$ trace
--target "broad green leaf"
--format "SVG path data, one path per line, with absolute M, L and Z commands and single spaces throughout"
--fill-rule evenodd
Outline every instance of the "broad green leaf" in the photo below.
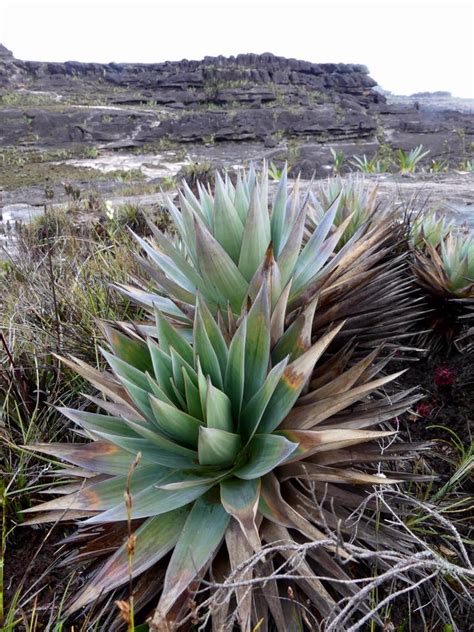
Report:
M 245 352 L 245 375 L 244 398 L 246 400 L 253 396 L 262 385 L 266 377 L 269 363 L 270 341 L 270 307 L 268 291 L 268 284 L 264 282 L 247 316 L 247 328 Z
M 180 535 L 167 568 L 162 594 L 152 623 L 158 626 L 175 602 L 216 552 L 224 536 L 230 517 L 218 500 L 204 495 L 195 502 Z
M 189 508 L 181 508 L 156 517 L 150 518 L 134 532 L 135 542 L 131 571 L 131 576 L 136 577 L 145 571 L 165 556 L 176 544 L 189 512 Z M 68 612 L 73 612 L 94 601 L 116 588 L 126 583 L 130 577 L 129 556 L 127 543 L 124 543 L 107 561 L 74 600 L 68 608 Z
M 294 269 L 299 255 L 302 242 L 303 235 L 306 216 L 306 211 L 304 207 L 301 208 L 286 242 L 277 259 L 277 261 L 281 276 L 281 283 L 283 287 L 287 284 L 293 274 Z
M 233 426 L 231 401 L 225 393 L 214 387 L 210 381 L 208 381 L 206 403 L 206 422 L 208 428 L 214 428 L 224 430 L 229 432 L 233 432 Z
M 182 270 L 169 256 L 162 253 L 157 248 L 152 246 L 139 236 L 134 234 L 136 240 L 147 254 L 150 260 L 156 265 L 163 276 L 168 277 L 176 285 L 186 291 L 186 294 L 192 295 L 195 291 L 195 284 L 190 279 L 190 277 L 183 274 Z M 168 252 L 174 247 L 169 245 Z M 190 268 L 188 263 L 184 269 Z M 191 277 L 195 278 L 195 274 L 191 273 Z M 158 230 L 155 234 L 160 234 Z M 148 267 L 152 269 L 150 265 Z M 162 244 L 162 239 L 160 239 Z
M 199 311 L 200 316 L 210 342 L 219 362 L 222 376 L 224 375 L 227 364 L 228 352 L 227 345 L 220 329 L 204 300 L 198 294 L 197 301 L 197 308 Z
M 155 418 L 152 411 L 149 400 L 150 394 L 149 390 L 145 390 L 141 388 L 134 383 L 123 377 L 122 376 L 121 381 L 124 387 L 141 414 L 146 418 L 151 421 Z
M 145 342 L 137 338 L 126 335 L 114 326 L 104 322 L 102 327 L 109 343 L 117 357 L 131 365 L 141 372 L 152 371 L 152 363 L 149 350 Z
M 239 260 L 239 257 L 244 227 L 239 215 L 227 193 L 223 181 L 219 174 L 216 174 L 215 196 L 213 222 L 214 234 L 217 240 L 236 264 Z
M 128 427 L 126 422 L 123 418 L 110 415 L 106 415 L 88 412 L 80 410 L 58 407 L 57 410 L 62 414 L 84 429 L 94 432 L 105 432 L 109 434 L 117 434 L 137 438 L 138 435 L 133 430 Z
M 239 313 L 246 295 L 248 284 L 246 280 L 230 257 L 204 226 L 196 222 L 197 251 L 201 273 L 216 289 L 221 298 L 221 306 L 225 308 L 228 299 L 235 313 Z
M 84 444 L 75 444 L 55 443 L 37 444 L 29 446 L 23 446 L 30 450 L 53 456 L 88 470 L 102 474 L 114 475 L 127 473 L 135 457 L 130 453 L 106 441 L 93 441 L 95 442 Z
M 166 435 L 183 445 L 196 448 L 199 434 L 199 429 L 201 426 L 201 421 L 178 409 L 165 403 L 150 395 L 150 401 L 152 409 L 154 413 L 157 425 Z
M 26 510 L 25 512 L 32 512 L 62 509 L 81 509 L 93 511 L 106 511 L 123 501 L 127 485 L 128 474 L 110 478 L 102 481 L 86 485 L 76 493 L 64 495 Z M 150 486 L 159 482 L 169 476 L 170 469 L 155 465 L 147 465 L 135 471 L 130 479 L 129 490 L 133 500 L 134 496 Z
M 204 374 L 202 370 L 199 358 L 196 358 L 196 362 L 198 370 L 198 385 L 200 400 L 202 415 L 201 415 L 203 420 L 206 421 L 207 392 L 209 382 L 207 378 Z
M 198 453 L 199 463 L 202 465 L 231 465 L 234 461 L 241 447 L 241 441 L 240 436 L 220 429 L 214 428 L 201 427 L 199 432 Z
M 265 434 L 258 434 L 253 437 L 248 446 L 248 460 L 246 464 L 234 470 L 234 475 L 239 478 L 247 480 L 259 478 L 272 470 L 287 459 L 294 451 L 297 448 L 298 444 L 289 441 L 282 436 Z
M 256 392 L 243 408 L 240 418 L 240 433 L 245 441 L 248 441 L 256 431 L 267 405 L 275 390 L 288 363 L 288 358 L 285 358 L 269 372 L 262 387 Z
M 237 520 L 245 536 L 256 552 L 260 547 L 260 540 L 255 522 L 256 513 L 258 505 L 260 492 L 260 480 L 241 480 L 233 478 L 224 480 L 220 483 L 221 501 L 225 510 Z
M 196 387 L 198 382 L 197 374 L 192 366 L 187 363 L 173 347 L 170 347 L 170 353 L 172 364 L 173 380 L 181 395 L 184 395 L 184 386 L 183 369 L 185 369 L 188 375 Z
M 199 358 L 200 365 L 205 376 L 210 376 L 212 383 L 217 387 L 223 389 L 223 377 L 221 371 L 220 364 L 216 353 L 210 341 L 200 314 L 199 310 L 196 310 L 193 334 L 194 338 L 194 345 L 193 345 L 195 356 Z
M 242 239 L 242 244 L 238 266 L 244 277 L 250 281 L 260 265 L 270 242 L 270 223 L 268 209 L 262 205 L 257 189 L 255 189 L 252 198 L 248 215 L 247 216 Z
M 285 164 L 275 196 L 273 204 L 271 219 L 271 235 L 275 256 L 278 260 L 283 243 L 282 241 L 284 233 L 287 199 L 287 165 Z
M 164 317 L 158 310 L 155 310 L 156 324 L 157 333 L 160 345 L 163 351 L 169 354 L 170 352 L 170 347 L 173 347 L 189 365 L 193 366 L 193 352 L 191 347 L 189 344 L 181 335 Z
M 132 518 L 137 519 L 160 515 L 181 507 L 184 507 L 198 498 L 212 487 L 212 484 L 204 484 L 180 490 L 170 490 L 158 489 L 156 485 L 152 485 L 134 496 L 132 500 Z M 83 524 L 102 524 L 111 522 L 127 520 L 128 515 L 127 508 L 124 501 L 107 511 L 102 512 L 86 520 Z M 169 481 L 176 480 L 176 476 L 170 475 Z
M 199 390 L 197 386 L 193 382 L 190 378 L 184 366 L 182 370 L 183 376 L 186 404 L 188 414 L 197 419 L 202 420 L 204 419 L 201 404 Z
M 315 364 L 319 358 L 340 330 L 344 324 L 343 323 L 333 328 L 329 333 L 322 337 L 307 351 L 293 362 L 287 366 L 269 402 L 261 421 L 258 430 L 261 433 L 271 432 L 278 427 L 291 409 L 311 374 Z
M 172 363 L 170 355 L 166 353 L 150 338 L 147 339 L 148 345 L 153 364 L 154 372 L 155 377 L 160 389 L 162 390 L 168 399 L 177 405 L 177 398 L 170 384 L 170 380 L 173 376 Z
M 157 381 L 154 379 L 147 373 L 146 377 L 147 377 L 149 385 L 149 391 L 156 397 L 162 401 L 171 405 L 175 404 L 174 400 L 171 400 L 165 392 L 163 388 L 159 385 Z
M 157 431 L 150 430 L 139 424 L 127 420 L 127 425 L 141 437 L 147 440 L 149 446 L 153 451 L 153 462 L 160 463 L 168 467 L 194 467 L 197 463 L 197 453 L 190 449 L 182 446 L 167 438 Z M 171 458 L 179 455 L 180 459 Z
M 135 367 L 110 353 L 100 348 L 101 352 L 114 372 L 120 379 L 125 378 L 138 386 L 144 391 L 148 391 L 150 387 L 146 375 Z
M 188 325 L 190 324 L 189 318 L 178 308 L 174 302 L 169 299 L 154 293 L 144 291 L 139 288 L 122 284 L 113 284 L 111 286 L 134 303 L 151 310 L 152 311 L 156 308 L 168 316 L 176 320 L 184 323 Z
M 224 380 L 224 390 L 231 400 L 232 410 L 233 419 L 238 421 L 242 404 L 244 389 L 245 363 L 245 350 L 247 330 L 247 317 L 244 317 L 231 342 L 229 352 L 227 367 Z
M 290 360 L 294 360 L 305 352 L 311 346 L 311 337 L 314 315 L 318 299 L 316 296 L 308 305 L 296 320 L 290 326 L 284 333 L 272 351 L 272 359 L 273 363 L 281 361 L 285 357 L 289 356 Z
M 242 177 L 240 172 L 237 172 L 237 182 L 235 190 L 234 204 L 243 224 L 245 223 L 249 208 L 249 198 L 245 190 L 245 187 L 242 181 Z
M 331 229 L 336 215 L 342 193 L 342 188 L 341 190 L 332 203 L 326 212 L 299 255 L 297 263 L 295 268 L 295 272 L 298 273 L 309 265 L 314 259 Z

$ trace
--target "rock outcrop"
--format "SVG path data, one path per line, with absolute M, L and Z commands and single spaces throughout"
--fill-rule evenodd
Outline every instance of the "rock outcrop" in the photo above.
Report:
M 374 153 L 382 144 L 409 149 L 420 144 L 431 150 L 430 159 L 465 155 L 474 138 L 474 124 L 471 115 L 454 111 L 428 111 L 414 102 L 407 104 L 387 103 L 365 66 L 349 64 L 318 64 L 279 57 L 270 54 L 207 58 L 201 61 L 168 62 L 153 64 L 102 64 L 73 62 L 55 63 L 17 60 L 5 47 L 0 46 L 0 147 L 32 148 L 70 148 L 87 145 L 112 149 L 136 147 L 163 146 L 174 143 L 261 142 L 275 158 L 293 152 L 294 161 L 316 168 L 330 157 L 330 147 L 335 144 L 349 154 Z

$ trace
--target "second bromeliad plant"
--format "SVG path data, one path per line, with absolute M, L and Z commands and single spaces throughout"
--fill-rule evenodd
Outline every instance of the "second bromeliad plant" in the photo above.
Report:
M 198 198 L 187 188 L 180 195 L 180 208 L 168 204 L 178 237 L 174 241 L 153 227 L 154 243 L 139 239 L 148 258 L 141 261 L 157 289 L 128 287 L 121 290 L 151 310 L 149 323 L 105 325 L 110 350 L 103 352 L 112 372 L 101 373 L 79 361 L 68 361 L 101 392 L 104 398 L 90 397 L 92 410 L 63 410 L 88 439 L 88 443 L 38 445 L 33 448 L 71 463 L 62 473 L 79 479 L 62 496 L 33 509 L 42 513 L 32 522 L 81 518 L 76 555 L 78 560 L 109 555 L 69 606 L 70 612 L 92 603 L 128 582 L 130 572 L 136 580 L 134 599 L 136 611 L 160 596 L 151 626 L 157 630 L 187 615 L 200 580 L 225 576 L 265 544 L 286 541 L 302 544 L 327 538 L 326 529 L 336 529 L 373 550 L 382 545 L 406 550 L 409 544 L 373 511 L 353 534 L 346 520 L 374 484 L 393 484 L 411 477 L 402 467 L 382 476 L 378 468 L 383 461 L 396 462 L 422 446 L 390 441 L 382 451 L 379 443 L 395 434 L 383 424 L 406 410 L 419 396 L 411 391 L 386 393 L 382 388 L 400 374 L 380 375 L 391 356 L 380 356 L 380 343 L 402 340 L 419 316 L 411 283 L 406 281 L 404 257 L 399 252 L 400 231 L 394 222 L 379 222 L 372 212 L 355 226 L 351 215 L 335 223 L 340 197 L 321 215 L 316 212 L 309 196 L 289 191 L 284 173 L 271 206 L 268 202 L 268 176 L 250 171 L 234 183 L 217 178 L 214 196 L 200 185 Z M 318 623 L 330 616 L 340 598 L 350 596 L 355 589 L 342 562 L 348 553 L 331 547 L 311 549 L 299 565 L 294 589 Z M 256 626 L 286 630 L 284 585 L 270 579 L 263 589 L 237 589 L 234 602 L 215 612 L 215 629 L 221 629 L 229 606 L 236 608 L 240 629 L 247 631 Z M 126 538 L 131 526 L 136 538 L 132 562 Z M 269 559 L 256 570 L 267 576 L 273 572 L 273 560 Z M 128 485 L 130 503 L 123 500 Z

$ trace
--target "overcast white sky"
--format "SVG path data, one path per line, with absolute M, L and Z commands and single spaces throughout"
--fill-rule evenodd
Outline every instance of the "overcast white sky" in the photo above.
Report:
M 383 87 L 395 93 L 408 94 L 418 91 L 448 90 L 457 96 L 474 97 L 474 3 L 468 0 L 433 2 L 429 0 L 392 0 L 341 1 L 298 0 L 291 2 L 215 0 L 204 2 L 197 0 L 139 0 L 135 1 L 93 0 L 0 0 L 0 41 L 14 52 L 17 58 L 58 61 L 73 60 L 103 62 L 154 62 L 186 58 L 199 59 L 206 55 L 271 52 L 275 54 L 317 62 L 366 63 L 373 78 Z

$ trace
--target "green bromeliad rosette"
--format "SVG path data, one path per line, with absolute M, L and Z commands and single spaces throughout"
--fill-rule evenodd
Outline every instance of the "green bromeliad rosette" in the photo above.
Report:
M 374 484 L 388 484 L 407 479 L 407 475 L 393 472 L 389 478 L 378 474 L 377 462 L 402 456 L 411 446 L 394 442 L 381 454 L 379 442 L 395 433 L 372 428 L 404 412 L 419 396 L 408 391 L 389 396 L 379 390 L 400 374 L 378 376 L 386 361 L 376 362 L 376 351 L 352 364 L 348 348 L 322 361 L 322 355 L 343 324 L 331 327 L 322 337 L 312 341 L 311 330 L 315 302 L 287 329 L 283 328 L 288 294 L 272 308 L 272 270 L 267 269 L 258 292 L 238 317 L 215 318 L 202 295 L 196 298 L 191 339 L 157 310 L 153 336 L 130 335 L 118 326 L 105 327 L 111 350 L 103 352 L 112 372 L 101 373 L 79 361 L 66 361 L 103 393 L 103 398 L 90 397 L 93 411 L 63 409 L 63 414 L 79 426 L 88 443 L 33 445 L 34 449 L 69 462 L 62 475 L 79 479 L 58 498 L 28 511 L 42 512 L 32 522 L 81 519 L 81 532 L 77 540 L 78 560 L 114 550 L 72 601 L 69 612 L 80 609 L 128 582 L 130 569 L 134 578 L 148 572 L 146 588 L 138 586 L 135 598 L 137 610 L 156 594 L 161 594 L 153 622 L 158 626 L 180 607 L 186 609 L 186 591 L 195 591 L 201 579 L 214 576 L 214 559 L 224 560 L 229 573 L 266 543 L 287 540 L 309 542 L 325 539 L 327 525 L 349 534 L 351 530 L 344 520 Z M 309 559 L 299 562 L 297 583 L 316 617 L 328 616 L 339 598 L 352 592 L 347 573 L 338 561 L 347 557 L 342 547 L 335 558 L 332 547 L 312 549 Z M 387 526 L 366 521 L 353 536 L 372 548 L 390 538 L 392 547 L 405 546 L 399 534 L 395 536 Z M 258 624 L 253 591 L 237 591 L 236 604 L 242 631 Z M 271 580 L 263 597 L 277 630 L 286 630 L 278 584 Z M 131 566 L 126 540 L 129 519 L 136 538 Z M 314 578 L 317 573 L 337 581 L 326 583 Z M 128 484 L 130 504 L 123 499 Z M 267 561 L 266 571 L 273 571 L 272 560 Z
M 152 283 L 141 286 L 123 286 L 119 288 L 125 295 L 146 308 L 152 316 L 156 305 L 170 319 L 184 328 L 191 328 L 197 294 L 201 293 L 214 317 L 219 310 L 225 321 L 229 311 L 237 317 L 249 296 L 254 301 L 267 267 L 271 264 L 271 307 L 287 292 L 287 323 L 293 320 L 318 296 L 318 310 L 312 325 L 313 335 L 321 335 L 330 323 L 344 319 L 347 323 L 331 347 L 338 348 L 356 336 L 360 348 L 372 349 L 383 343 L 409 338 L 421 310 L 410 279 L 407 274 L 406 253 L 400 253 L 399 245 L 403 237 L 403 225 L 391 214 L 382 211 L 376 206 L 374 195 L 367 195 L 361 184 L 343 185 L 316 196 L 297 179 L 290 191 L 285 167 L 277 187 L 271 192 L 266 164 L 259 175 L 253 168 L 237 172 L 235 184 L 227 173 L 223 178 L 216 172 L 214 193 L 199 183 L 196 196 L 184 182 L 176 203 L 168 198 L 167 206 L 176 235 L 174 239 L 151 224 L 152 238 L 146 239 L 136 236 L 145 256 L 137 258 Z

